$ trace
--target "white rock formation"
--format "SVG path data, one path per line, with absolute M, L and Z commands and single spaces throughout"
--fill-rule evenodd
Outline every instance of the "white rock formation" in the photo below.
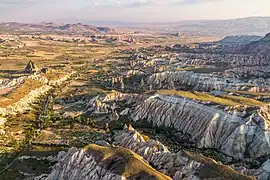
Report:
M 35 80 L 38 80 L 44 83 L 45 84 L 41 87 L 33 90 L 28 94 L 24 97 L 19 100 L 19 101 L 4 108 L 0 108 L 0 115 L 5 116 L 9 114 L 13 114 L 22 113 L 29 109 L 33 103 L 37 101 L 39 97 L 46 94 L 47 93 L 54 88 L 52 87 L 54 86 L 58 86 L 69 79 L 75 72 L 72 72 L 72 73 L 65 75 L 63 78 L 55 80 L 48 81 L 44 76 L 36 75 L 32 75 L 27 77 L 27 78 Z M 19 79 L 24 79 L 22 78 L 18 78 L 17 81 L 15 82 L 20 82 L 23 80 L 18 80 Z M 49 84 L 51 85 L 46 85 Z
M 179 180 L 186 179 L 186 180 L 193 179 L 205 179 L 209 178 L 218 179 L 229 179 L 233 177 L 235 179 L 240 178 L 249 179 L 253 179 L 236 172 L 228 167 L 219 164 L 212 159 L 204 157 L 204 156 L 183 151 L 176 153 L 171 153 L 161 142 L 150 139 L 145 139 L 141 134 L 134 130 L 131 126 L 129 127 L 126 126 L 123 131 L 118 133 L 114 139 L 114 144 L 123 147 L 128 148 L 133 151 L 140 155 L 155 168 L 159 171 L 171 177 L 175 180 Z
M 92 110 L 95 112 L 93 113 L 101 114 L 105 114 L 116 109 L 116 104 L 115 106 L 114 102 L 126 101 L 127 104 L 135 103 L 139 103 L 140 102 L 145 98 L 143 95 L 135 94 L 127 94 L 119 92 L 111 92 L 113 93 L 109 93 L 104 96 L 97 96 L 91 99 L 88 103 L 88 107 L 90 111 Z
M 257 115 L 244 119 L 238 116 L 229 114 L 220 110 L 193 102 L 185 99 L 168 96 L 156 95 L 150 97 L 136 107 L 131 117 L 135 121 L 145 120 L 152 123 L 156 126 L 162 127 L 163 126 L 173 128 L 191 137 L 190 140 L 196 142 L 197 147 L 202 148 L 214 148 L 230 156 L 241 159 L 244 158 L 257 158 L 270 154 L 270 146 L 269 142 L 270 136 L 269 130 L 264 130 L 267 123 L 261 116 Z
M 221 90 L 228 89 L 238 89 L 244 86 L 250 85 L 247 83 L 243 83 L 234 79 L 228 78 L 223 78 L 208 74 L 204 74 L 194 73 L 190 71 L 179 71 L 175 72 L 167 71 L 162 73 L 157 73 L 150 76 L 147 81 L 148 85 L 153 85 L 151 86 L 155 89 L 166 88 L 172 89 L 173 87 L 171 85 L 173 81 L 173 85 L 181 89 L 191 89 L 201 91 Z
M 17 102 L 8 106 L 5 108 L 0 108 L 0 115 L 5 116 L 9 114 L 13 114 L 22 113 L 29 109 L 32 104 L 41 96 L 45 94 L 51 90 L 52 88 L 51 86 L 45 85 L 37 89 L 33 90 L 27 95 L 21 99 Z
M 141 76 L 146 74 L 142 71 L 138 70 L 130 70 L 124 73 L 126 77 L 137 76 Z
M 237 171 L 243 174 L 254 177 L 258 180 L 266 180 L 270 178 L 270 160 L 267 160 L 266 162 L 262 164 L 262 166 L 258 169 L 247 169 L 243 167 L 236 168 Z
M 0 79 L 0 90 L 8 88 L 14 87 L 23 83 L 25 78 L 26 78 L 24 75 L 23 77 L 15 78 L 11 80 L 9 79 Z
M 68 154 L 61 159 L 53 168 L 52 172 L 48 175 L 42 175 L 36 178 L 40 180 L 82 180 L 111 180 L 138 179 L 161 180 L 170 180 L 170 178 L 161 173 L 156 171 L 145 162 L 141 157 L 130 151 L 126 149 L 122 148 L 100 146 L 92 144 L 85 148 L 77 150 L 74 154 Z M 131 169 L 134 168 L 134 171 Z

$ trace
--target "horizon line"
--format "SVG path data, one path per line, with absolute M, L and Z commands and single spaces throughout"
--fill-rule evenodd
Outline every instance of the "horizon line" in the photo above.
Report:
M 51 21 L 51 20 L 39 22 L 35 22 L 31 21 L 27 22 L 21 21 L 0 21 L 0 24 L 8 23 L 12 23 L 31 24 L 40 24 L 45 23 L 64 24 L 82 24 L 91 25 L 91 23 L 117 23 L 134 24 L 156 24 L 175 23 L 183 22 L 202 21 L 220 21 L 233 20 L 237 20 L 253 18 L 270 18 L 270 16 L 244 16 L 246 17 L 229 18 L 211 19 L 192 19 L 188 20 L 170 21 L 152 21 L 146 22 L 130 21 L 112 20 L 79 20 L 75 22 L 71 23 L 68 23 L 69 20 L 61 20 Z M 88 22 L 86 24 L 86 21 L 90 21 Z M 73 21 L 72 19 L 69 21 Z

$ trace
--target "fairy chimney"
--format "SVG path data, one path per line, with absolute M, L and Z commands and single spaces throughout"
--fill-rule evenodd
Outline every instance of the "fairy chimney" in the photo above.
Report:
M 35 64 L 30 60 L 26 66 L 25 69 L 25 73 L 32 74 L 36 72 L 37 70 L 37 68 Z

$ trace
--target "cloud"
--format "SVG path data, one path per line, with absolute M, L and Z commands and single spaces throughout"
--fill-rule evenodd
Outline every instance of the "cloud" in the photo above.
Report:
M 69 0 L 43 0 L 0 0 L 0 7 L 5 7 L 9 8 L 16 7 L 22 7 L 37 6 L 42 5 L 54 7 L 56 5 L 61 4 L 67 6 L 72 4 L 72 6 L 79 7 L 79 6 L 84 7 L 88 6 L 95 7 L 124 7 L 135 8 L 145 6 L 150 6 L 167 5 L 188 4 L 195 4 L 207 2 L 223 1 L 221 0 L 78 0 L 74 2 L 75 1 Z
M 0 21 L 51 21 L 59 19 L 74 19 L 79 22 L 80 21 L 88 22 L 92 20 L 104 20 L 108 21 L 112 20 L 117 21 L 132 21 L 136 22 L 149 21 L 175 21 L 191 19 L 210 19 L 242 17 L 246 16 L 261 15 L 269 15 L 269 7 L 264 5 L 269 3 L 269 0 L 198 0 L 0 0 Z
M 179 5 L 198 4 L 212 2 L 220 2 L 225 0 L 101 0 L 97 1 L 97 0 L 92 2 L 92 7 L 125 7 L 132 8 L 152 6 L 152 7 L 157 6 L 172 6 Z

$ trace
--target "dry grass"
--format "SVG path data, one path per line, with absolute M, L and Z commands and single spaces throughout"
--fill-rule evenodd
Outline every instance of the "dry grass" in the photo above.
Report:
M 225 99 L 233 100 L 235 102 L 239 102 L 237 103 L 245 105 L 250 106 L 261 106 L 265 104 L 265 103 L 259 101 L 254 99 L 240 96 L 224 95 L 225 96 L 221 96 Z
M 57 80 L 63 78 L 67 73 L 62 72 L 58 71 L 49 71 L 49 72 L 45 74 L 45 77 L 50 80 Z
M 203 101 L 209 101 L 214 103 L 219 104 L 230 106 L 233 106 L 238 105 L 240 104 L 236 102 L 229 99 L 226 99 L 218 97 L 213 96 L 209 94 L 198 92 L 181 91 L 171 90 L 159 90 L 158 93 L 164 95 L 172 95 L 186 97 L 186 98 L 198 100 Z
M 110 161 L 114 158 L 120 157 L 120 160 L 118 159 L 119 164 L 117 169 L 113 169 L 112 172 L 114 173 L 122 175 L 128 178 L 140 177 L 146 179 L 150 177 L 155 177 L 155 179 L 160 180 L 170 180 L 171 178 L 157 171 L 144 161 L 142 157 L 128 149 L 119 147 L 107 147 L 99 146 L 94 144 L 90 144 L 84 149 L 86 152 L 90 152 L 96 159 L 97 162 L 99 162 L 99 165 L 105 168 L 108 168 L 108 164 L 112 162 Z
M 157 93 L 164 95 L 170 95 L 186 97 L 186 98 L 198 100 L 203 101 L 209 101 L 217 104 L 229 106 L 243 105 L 252 106 L 259 106 L 264 105 L 264 103 L 254 99 L 239 96 L 235 96 L 223 95 L 218 97 L 205 93 L 198 92 L 196 91 L 192 92 L 186 91 L 166 90 L 158 90 Z

